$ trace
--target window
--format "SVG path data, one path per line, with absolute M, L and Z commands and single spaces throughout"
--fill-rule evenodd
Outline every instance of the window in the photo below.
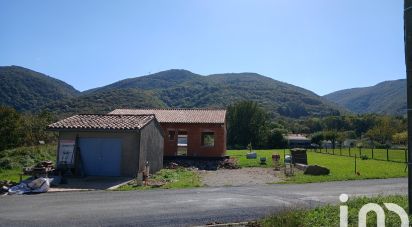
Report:
M 202 146 L 211 147 L 215 146 L 214 145 L 214 132 L 202 132 L 201 138 L 201 142 Z
M 175 140 L 175 131 L 169 131 L 168 134 L 169 140 L 171 141 Z

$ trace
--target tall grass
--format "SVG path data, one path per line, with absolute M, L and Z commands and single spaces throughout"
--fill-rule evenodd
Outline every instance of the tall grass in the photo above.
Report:
M 0 180 L 5 180 L 18 181 L 20 177 L 19 174 L 22 173 L 22 168 L 25 167 L 34 165 L 41 161 L 48 160 L 55 162 L 56 158 L 56 145 L 51 144 L 49 145 L 42 145 L 26 147 L 22 147 L 0 151 Z
M 339 226 L 340 222 L 339 215 L 339 206 L 328 205 L 314 209 L 306 210 L 288 211 L 265 218 L 257 222 L 254 226 L 271 227 L 314 227 L 335 226 Z M 407 211 L 407 196 L 379 196 L 371 198 L 364 197 L 351 199 L 346 204 L 349 209 L 348 225 L 353 227 L 358 226 L 358 213 L 362 206 L 369 203 L 376 203 L 384 207 L 382 203 L 394 203 L 402 207 Z M 384 208 L 386 215 L 386 226 L 400 226 L 400 218 L 395 213 L 391 212 Z M 376 226 L 376 215 L 372 212 L 368 215 L 367 222 L 367 226 Z

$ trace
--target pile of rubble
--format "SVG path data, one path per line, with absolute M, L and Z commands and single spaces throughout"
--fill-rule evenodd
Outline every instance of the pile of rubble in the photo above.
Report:
M 209 170 L 228 169 L 238 169 L 240 168 L 236 159 L 234 158 L 227 158 L 223 159 L 214 160 L 190 159 L 181 159 L 165 160 L 164 163 L 165 168 L 174 169 L 178 168 L 179 167 L 196 169 L 201 170 L 206 170 L 211 171 Z
M 30 175 L 36 178 L 45 176 L 46 177 L 55 170 L 52 161 L 47 160 L 45 161 L 39 162 L 39 163 L 32 167 L 27 167 L 23 168 L 23 173 L 26 175 Z
M 219 169 L 238 169 L 241 167 L 238 164 L 238 160 L 234 158 L 228 158 L 224 160 L 219 163 Z

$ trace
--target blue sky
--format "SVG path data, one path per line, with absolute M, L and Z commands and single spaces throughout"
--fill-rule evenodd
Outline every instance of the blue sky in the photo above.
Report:
M 169 69 L 186 69 L 202 75 L 230 72 L 254 72 L 309 89 L 321 95 L 340 89 L 372 85 L 385 80 L 405 78 L 403 35 L 403 0 L 284 0 L 210 0 L 118 1 L 31 1 L 1 0 L 0 5 L 0 65 L 18 65 L 42 72 L 62 80 L 81 90 L 102 86 L 126 78 L 134 77 Z

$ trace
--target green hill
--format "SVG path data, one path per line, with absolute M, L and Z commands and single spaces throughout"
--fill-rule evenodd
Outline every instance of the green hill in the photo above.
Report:
M 159 108 L 163 107 L 180 108 L 224 108 L 237 101 L 244 100 L 255 100 L 271 113 L 272 117 L 281 116 L 296 118 L 308 116 L 316 116 L 335 115 L 342 111 L 340 107 L 305 89 L 288 84 L 254 73 L 241 73 L 219 74 L 204 76 L 196 74 L 186 70 L 169 70 L 149 75 L 122 80 L 106 86 L 89 90 L 81 93 L 69 85 L 61 81 L 37 72 L 17 66 L 0 67 L 0 105 L 5 105 L 13 107 L 20 111 L 28 111 L 32 112 L 47 110 L 62 116 L 66 116 L 76 113 L 105 113 L 117 108 Z
M 239 100 L 255 100 L 272 113 L 273 117 L 281 115 L 282 116 L 296 118 L 308 116 L 320 116 L 337 114 L 342 110 L 335 105 L 307 90 L 288 84 L 254 73 L 241 73 L 219 74 L 204 76 L 200 75 L 184 70 L 169 70 L 145 76 L 127 79 L 102 87 L 84 92 L 87 94 L 113 89 L 135 88 L 150 92 L 160 100 L 168 107 L 183 108 L 223 108 Z
M 357 88 L 342 90 L 324 96 L 324 98 L 343 106 L 353 112 L 362 114 L 365 113 L 372 113 L 394 115 L 402 115 L 406 114 L 407 105 L 406 104 L 407 99 L 406 88 L 406 79 L 399 79 L 401 80 L 386 81 L 370 87 Z
M 38 107 L 54 101 L 69 99 L 75 97 L 81 93 L 64 82 L 48 76 L 19 66 L 5 66 L 0 68 L 0 105 L 3 105 L 12 107 L 19 111 L 32 111 L 37 109 Z
M 163 102 L 149 92 L 131 88 L 126 88 L 124 89 L 111 89 L 86 93 L 74 98 L 61 101 L 57 101 L 47 105 L 42 108 L 43 110 L 47 110 L 55 113 L 61 117 L 65 117 L 80 113 L 106 113 L 118 108 L 158 108 L 165 107 Z

